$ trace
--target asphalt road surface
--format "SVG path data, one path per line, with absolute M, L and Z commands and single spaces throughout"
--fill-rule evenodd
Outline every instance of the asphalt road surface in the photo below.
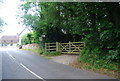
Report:
M 54 62 L 45 58 L 38 56 L 38 55 L 28 51 L 25 51 L 17 49 L 10 49 L 0 48 L 0 79 L 43 79 L 41 80 L 50 79 L 114 79 L 114 78 L 103 75 L 98 74 L 93 72 L 91 72 L 84 70 L 76 69 L 69 66 L 64 65 L 59 63 Z

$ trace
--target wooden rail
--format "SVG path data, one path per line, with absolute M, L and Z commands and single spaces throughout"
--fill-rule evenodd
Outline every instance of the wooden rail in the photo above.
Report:
M 72 54 L 79 54 L 81 50 L 84 46 L 85 44 L 82 42 L 76 42 L 62 43 L 57 42 L 55 43 L 45 43 L 45 50 L 51 52 L 55 51 L 63 53 Z

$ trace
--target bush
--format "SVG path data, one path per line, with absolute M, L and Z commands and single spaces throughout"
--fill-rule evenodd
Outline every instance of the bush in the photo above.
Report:
M 37 51 L 41 56 L 44 52 L 44 50 L 40 49 L 38 49 Z
M 19 47 L 21 45 L 18 44 L 15 46 Z
M 81 63 L 88 63 L 94 68 L 98 68 L 96 69 L 101 68 L 103 68 L 111 70 L 119 71 L 118 67 L 118 63 L 116 62 L 111 61 L 114 59 L 116 59 L 117 55 L 116 57 L 117 54 L 116 51 L 111 51 L 109 56 L 104 57 L 106 56 L 102 55 L 99 54 L 101 54 L 99 49 L 95 48 L 97 49 L 92 49 L 92 51 L 89 50 L 91 49 L 84 48 L 81 52 L 79 60 Z M 111 53 L 114 53 L 112 56 Z

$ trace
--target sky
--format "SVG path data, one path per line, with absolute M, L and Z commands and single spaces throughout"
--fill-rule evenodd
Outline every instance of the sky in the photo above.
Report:
M 2 33 L 0 33 L 0 36 L 5 35 L 16 35 L 16 34 L 21 32 L 25 27 L 26 26 L 23 26 L 19 24 L 18 25 L 19 20 L 15 18 L 17 18 L 18 11 L 19 12 L 18 8 L 21 3 L 19 0 L 4 0 L 4 3 L 0 4 L 0 17 L 2 18 L 5 23 L 7 23 L 7 25 L 3 26 L 2 29 L 4 32 Z M 22 33 L 22 35 L 30 31 L 27 29 L 23 32 L 25 33 Z

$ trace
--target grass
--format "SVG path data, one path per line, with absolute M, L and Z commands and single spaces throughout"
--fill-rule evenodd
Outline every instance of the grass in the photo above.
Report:
M 94 72 L 99 73 L 103 75 L 107 75 L 112 77 L 119 78 L 120 72 L 115 70 L 108 69 L 100 67 L 99 68 L 89 63 L 85 62 L 80 62 L 79 59 L 78 57 L 78 59 L 74 64 L 70 64 L 70 66 L 81 69 L 83 69 Z
M 118 66 L 113 63 L 109 64 L 106 64 L 102 62 L 101 61 L 100 65 L 95 63 L 96 64 L 92 64 L 88 62 L 85 62 L 79 61 L 79 64 L 82 65 L 82 68 L 92 71 L 102 74 L 104 74 L 112 77 L 119 78 L 118 74 L 119 76 L 120 74 L 120 69 L 118 69 Z M 104 66 L 106 67 L 103 67 Z
M 62 54 L 59 52 L 44 52 L 43 55 L 48 56 L 57 56 Z
M 61 54 L 60 52 L 45 52 L 44 50 L 40 49 L 22 49 L 25 50 L 30 51 L 38 54 L 43 57 L 48 59 L 52 59 L 52 56 L 57 56 Z

